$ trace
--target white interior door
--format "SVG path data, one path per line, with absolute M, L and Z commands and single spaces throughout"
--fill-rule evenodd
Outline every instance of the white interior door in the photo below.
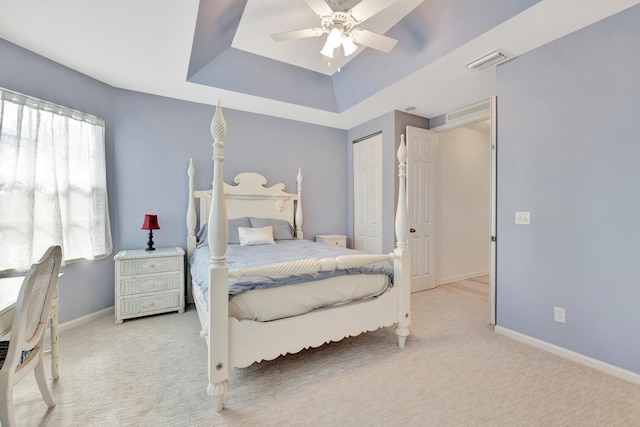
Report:
M 411 255 L 411 290 L 415 292 L 434 288 L 436 284 L 435 263 L 435 244 L 436 239 L 435 226 L 435 193 L 436 189 L 435 176 L 436 159 L 435 150 L 437 135 L 434 131 L 408 126 L 406 130 L 408 155 L 407 172 L 407 183 L 408 217 L 410 230 L 409 239 L 409 247 Z
M 353 144 L 354 178 L 354 249 L 363 250 L 375 253 L 382 253 L 382 133 L 357 142 Z

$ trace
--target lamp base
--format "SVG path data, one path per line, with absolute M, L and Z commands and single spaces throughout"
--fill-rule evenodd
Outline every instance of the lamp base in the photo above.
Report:
M 152 246 L 154 245 L 153 238 L 153 234 L 151 229 L 149 232 L 149 239 L 147 242 L 147 249 L 146 247 L 145 251 L 152 251 L 156 249 Z

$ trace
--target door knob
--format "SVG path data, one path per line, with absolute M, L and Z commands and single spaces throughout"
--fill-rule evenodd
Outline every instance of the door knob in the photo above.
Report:
M 411 232 L 409 233 L 414 233 L 417 231 L 413 228 L 412 227 L 409 231 Z

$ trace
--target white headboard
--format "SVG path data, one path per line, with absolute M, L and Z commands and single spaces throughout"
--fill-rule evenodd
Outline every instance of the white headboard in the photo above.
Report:
M 266 187 L 267 179 L 260 174 L 249 172 L 238 174 L 234 179 L 235 185 L 224 183 L 224 188 L 227 216 L 230 219 L 242 217 L 274 218 L 288 221 L 296 231 L 296 238 L 301 239 L 303 235 L 302 230 L 302 220 L 301 189 L 302 177 L 300 168 L 297 176 L 298 194 L 284 192 L 285 186 L 282 182 Z M 201 227 L 208 222 L 211 206 L 212 190 L 206 190 L 194 191 L 193 186 L 195 169 L 191 160 L 188 171 L 189 179 L 189 205 L 187 215 L 188 236 L 187 241 L 187 251 L 189 255 L 195 247 L 195 234 L 197 230 L 197 226 Z M 200 210 L 194 209 L 197 203 Z

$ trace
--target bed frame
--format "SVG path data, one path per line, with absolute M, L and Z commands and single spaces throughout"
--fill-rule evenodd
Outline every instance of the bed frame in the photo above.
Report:
M 228 239 L 227 219 L 247 216 L 285 219 L 296 228 L 296 238 L 302 239 L 302 177 L 300 169 L 297 176 L 298 194 L 285 193 L 283 183 L 266 187 L 267 180 L 261 175 L 253 173 L 238 174 L 233 181 L 238 185 L 230 185 L 223 182 L 224 141 L 226 127 L 219 101 L 210 127 L 213 142 L 213 190 L 194 191 L 195 169 L 191 161 L 188 168 L 189 184 L 189 202 L 187 212 L 187 256 L 191 255 L 196 246 L 196 226 L 208 223 L 208 238 L 211 253 L 209 275 L 209 310 L 196 299 L 196 305 L 202 328 L 201 335 L 208 345 L 208 394 L 213 396 L 216 411 L 222 411 L 224 404 L 224 395 L 229 386 L 229 370 L 305 349 L 395 324 L 399 347 L 404 348 L 406 338 L 409 334 L 410 314 L 410 273 L 407 243 L 408 233 L 406 191 L 406 148 L 403 134 L 398 152 L 399 168 L 398 202 L 395 223 L 397 246 L 393 253 L 384 255 L 351 255 L 333 258 L 287 262 L 240 271 L 229 272 L 225 256 Z M 267 322 L 234 319 L 228 316 L 228 277 L 302 274 L 367 265 L 383 260 L 392 260 L 394 264 L 394 286 L 382 295 L 373 299 L 310 312 L 303 315 Z

